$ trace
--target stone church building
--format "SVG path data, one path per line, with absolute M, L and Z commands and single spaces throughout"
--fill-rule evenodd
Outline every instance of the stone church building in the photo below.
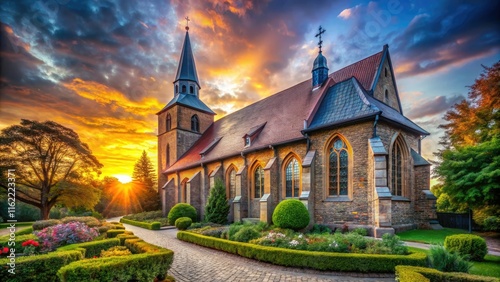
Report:
M 430 220 L 435 219 L 435 198 L 429 190 L 430 180 L 430 165 L 421 155 L 421 140 L 430 134 L 404 116 L 387 45 L 379 52 L 338 70 L 330 71 L 321 49 L 313 64 L 311 78 L 214 121 L 215 114 L 200 98 L 201 91 L 188 31 L 186 33 L 174 85 L 173 99 L 158 114 L 158 157 L 159 187 L 164 213 L 177 203 L 184 202 L 194 205 L 202 219 L 210 188 L 218 177 L 223 180 L 231 207 L 229 222 L 238 221 L 244 218 L 256 218 L 270 223 L 273 211 L 277 204 L 284 199 L 295 198 L 303 202 L 310 212 L 311 222 L 333 226 L 368 227 L 375 236 L 400 230 L 428 226 Z

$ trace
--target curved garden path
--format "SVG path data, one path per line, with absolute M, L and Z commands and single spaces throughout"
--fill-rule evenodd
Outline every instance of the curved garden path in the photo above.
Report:
M 170 249 L 174 251 L 174 262 L 168 273 L 177 279 L 175 281 L 219 281 L 223 282 L 232 281 L 367 281 L 394 281 L 394 275 L 388 274 L 367 274 L 324 272 L 286 267 L 278 266 L 249 259 L 181 241 L 176 238 L 177 229 L 166 229 L 155 231 L 145 229 L 126 224 L 123 224 L 126 228 L 145 241 L 160 246 Z

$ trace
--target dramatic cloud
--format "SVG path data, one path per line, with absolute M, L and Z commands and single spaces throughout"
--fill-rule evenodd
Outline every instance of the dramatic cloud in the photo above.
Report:
M 420 103 L 419 102 L 416 106 L 414 102 L 413 108 L 406 112 L 406 116 L 412 119 L 423 118 L 427 117 L 441 114 L 450 109 L 455 104 L 466 98 L 461 95 L 455 95 L 453 96 L 438 96 L 433 99 L 429 99 Z

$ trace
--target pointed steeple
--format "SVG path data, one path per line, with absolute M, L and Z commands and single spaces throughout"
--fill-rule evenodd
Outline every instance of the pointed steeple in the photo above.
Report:
M 322 46 L 323 40 L 322 42 L 321 36 L 325 31 L 320 25 L 318 34 L 315 36 L 320 38 L 318 43 L 319 49 L 319 53 L 314 62 L 312 72 L 312 80 L 313 88 L 319 87 L 328 77 L 328 72 L 327 59 L 322 54 Z
M 174 84 L 180 80 L 191 81 L 196 83 L 199 89 L 200 88 L 193 54 L 192 50 L 189 36 L 188 27 L 186 27 L 186 32 L 184 42 L 180 59 Z

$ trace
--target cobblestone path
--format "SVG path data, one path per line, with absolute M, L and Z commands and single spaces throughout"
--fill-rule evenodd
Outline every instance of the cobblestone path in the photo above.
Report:
M 286 267 L 278 266 L 249 259 L 185 242 L 181 241 L 176 238 L 176 229 L 153 231 L 125 224 L 127 230 L 131 230 L 137 236 L 150 243 L 170 249 L 175 252 L 173 265 L 169 271 L 169 274 L 176 278 L 176 281 L 219 281 L 223 282 L 234 281 L 337 281 L 363 281 L 367 282 L 384 281 L 394 281 L 394 276 L 389 274 L 367 274 L 324 272 Z

